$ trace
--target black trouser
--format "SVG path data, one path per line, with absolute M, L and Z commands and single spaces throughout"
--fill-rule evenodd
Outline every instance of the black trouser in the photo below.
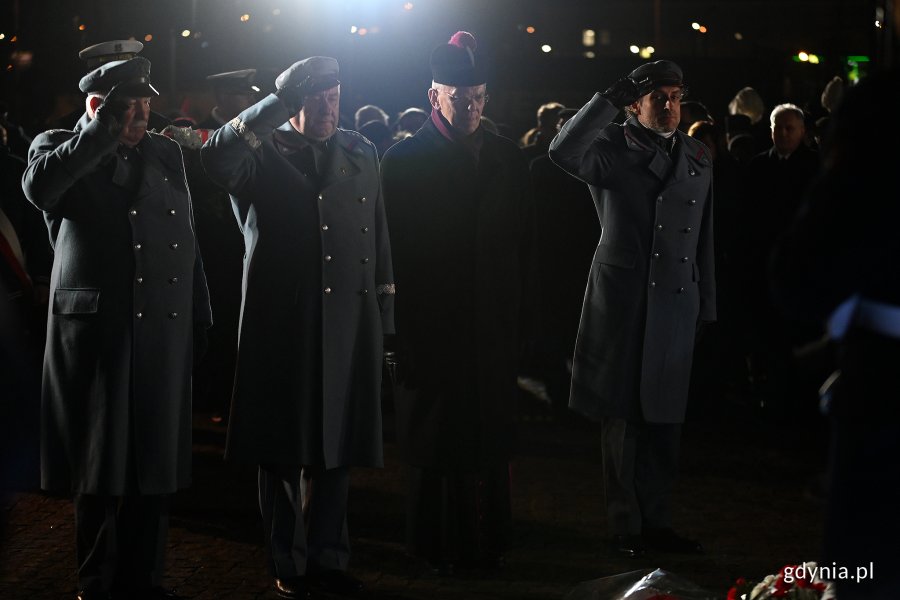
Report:
M 78 494 L 74 498 L 78 589 L 92 591 L 107 592 L 113 587 L 138 590 L 145 590 L 162 584 L 165 548 L 168 531 L 168 495 L 136 495 L 118 496 Z
M 601 438 L 603 469 L 609 531 L 614 535 L 635 535 L 648 528 L 663 528 L 671 526 L 671 498 L 677 472 L 677 460 L 680 443 L 681 424 L 669 424 L 651 423 L 615 418 L 604 418 L 601 422 Z
M 347 522 L 347 502 L 349 490 L 349 467 L 343 467 L 326 470 L 314 470 L 296 466 L 259 465 L 259 502 L 272 575 L 280 579 L 304 575 L 309 572 L 331 570 L 346 570 L 349 562 L 350 550 Z

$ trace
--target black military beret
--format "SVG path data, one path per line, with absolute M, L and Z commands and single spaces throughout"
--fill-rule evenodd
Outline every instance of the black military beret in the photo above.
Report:
M 159 96 L 158 91 L 150 84 L 150 61 L 140 56 L 126 60 L 107 62 L 84 76 L 79 83 L 79 88 L 83 93 L 98 92 L 108 92 L 117 85 L 123 96 L 140 97 Z
M 443 44 L 435 48 L 432 52 L 430 60 L 433 82 L 451 86 L 476 86 L 486 83 L 487 79 L 486 69 L 482 61 L 478 60 L 475 52 L 477 45 L 474 37 L 470 32 L 460 31 L 453 35 L 447 44 Z
M 655 86 L 669 85 L 680 86 L 685 85 L 683 81 L 683 74 L 681 69 L 676 63 L 666 60 L 660 60 L 646 63 L 633 70 L 628 77 L 637 82 L 647 79 Z

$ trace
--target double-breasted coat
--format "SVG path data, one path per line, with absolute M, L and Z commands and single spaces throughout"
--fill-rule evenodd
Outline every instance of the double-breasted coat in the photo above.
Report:
M 189 485 L 191 461 L 191 376 L 194 327 L 208 327 L 212 321 L 202 262 L 195 242 L 190 201 L 179 145 L 163 136 L 148 132 L 134 150 L 125 151 L 100 123 L 83 117 L 74 130 L 51 130 L 37 136 L 31 145 L 22 185 L 28 199 L 44 212 L 55 254 L 51 276 L 50 305 L 42 391 L 42 487 L 78 493 L 121 495 L 125 493 L 164 494 Z M 135 160 L 142 166 L 133 171 Z
M 531 316 L 536 298 L 534 252 L 534 208 L 530 179 L 523 153 L 511 141 L 485 131 L 477 162 L 463 144 L 449 141 L 430 120 L 414 135 L 388 149 L 382 162 L 382 176 L 388 219 L 393 237 L 394 263 L 398 283 L 397 328 L 403 385 L 396 399 L 401 441 L 411 465 L 453 469 L 474 469 L 508 459 L 515 443 L 514 424 L 518 398 L 516 385 L 524 323 Z
M 227 443 L 226 457 L 243 462 L 333 467 L 346 466 L 383 466 L 381 401 L 380 397 L 384 333 L 393 333 L 393 281 L 390 246 L 384 212 L 375 146 L 361 135 L 340 128 L 327 140 L 317 168 L 309 169 L 310 149 L 288 121 L 290 115 L 279 99 L 271 94 L 216 131 L 201 150 L 201 158 L 208 175 L 231 194 L 233 207 L 245 239 L 242 306 L 237 364 Z
M 655 423 L 681 423 L 685 415 L 696 329 L 699 322 L 716 320 L 712 216 L 713 204 L 712 165 L 706 146 L 677 130 L 677 141 L 670 157 L 653 139 L 653 134 L 632 117 L 623 124 L 612 123 L 619 110 L 597 93 L 561 130 L 551 144 L 549 153 L 554 162 L 589 185 L 602 226 L 602 234 L 595 252 L 587 286 L 575 351 L 570 408 L 590 418 L 642 418 Z

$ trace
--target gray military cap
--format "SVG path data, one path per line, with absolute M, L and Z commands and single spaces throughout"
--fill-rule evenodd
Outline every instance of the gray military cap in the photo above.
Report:
M 332 88 L 340 84 L 338 77 L 339 73 L 339 65 L 337 60 L 331 57 L 313 56 L 297 62 L 278 76 L 275 83 L 278 90 L 289 86 L 302 86 L 305 93 L 313 93 Z

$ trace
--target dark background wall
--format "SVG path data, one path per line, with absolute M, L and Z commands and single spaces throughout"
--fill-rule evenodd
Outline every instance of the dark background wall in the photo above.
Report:
M 787 100 L 803 104 L 815 99 L 831 76 L 847 74 L 846 55 L 866 55 L 876 62 L 884 55 L 885 32 L 874 26 L 876 17 L 884 15 L 886 0 L 412 0 L 412 10 L 404 9 L 404 0 L 117 0 L 7 0 L 0 9 L 0 53 L 8 63 L 0 78 L 0 99 L 23 124 L 35 129 L 65 105 L 81 102 L 76 83 L 86 69 L 76 56 L 79 49 L 104 40 L 153 37 L 142 53 L 153 62 L 153 79 L 162 94 L 155 107 L 168 110 L 182 108 L 198 113 L 208 110 L 210 100 L 203 78 L 210 73 L 252 67 L 262 69 L 262 85 L 271 85 L 276 74 L 297 59 L 314 54 L 334 55 L 341 61 L 345 114 L 362 104 L 375 102 L 393 114 L 409 106 L 423 106 L 430 77 L 427 60 L 431 49 L 461 28 L 477 36 L 480 55 L 490 59 L 494 68 L 489 88 L 493 99 L 485 114 L 519 133 L 532 125 L 537 105 L 554 99 L 575 107 L 644 60 L 628 51 L 629 44 L 656 47 L 653 57 L 674 59 L 684 68 L 693 98 L 703 101 L 715 115 L 724 115 L 727 102 L 744 85 L 756 86 L 770 106 Z M 817 53 L 823 60 L 817 65 L 795 63 L 790 58 L 800 50 Z M 597 45 L 589 49 L 581 44 L 581 30 L 589 28 L 597 31 Z M 689 26 L 694 20 L 708 27 L 708 34 L 699 34 Z M 350 33 L 352 25 L 369 30 L 366 36 Z M 539 48 L 548 43 L 554 49 L 547 55 Z

